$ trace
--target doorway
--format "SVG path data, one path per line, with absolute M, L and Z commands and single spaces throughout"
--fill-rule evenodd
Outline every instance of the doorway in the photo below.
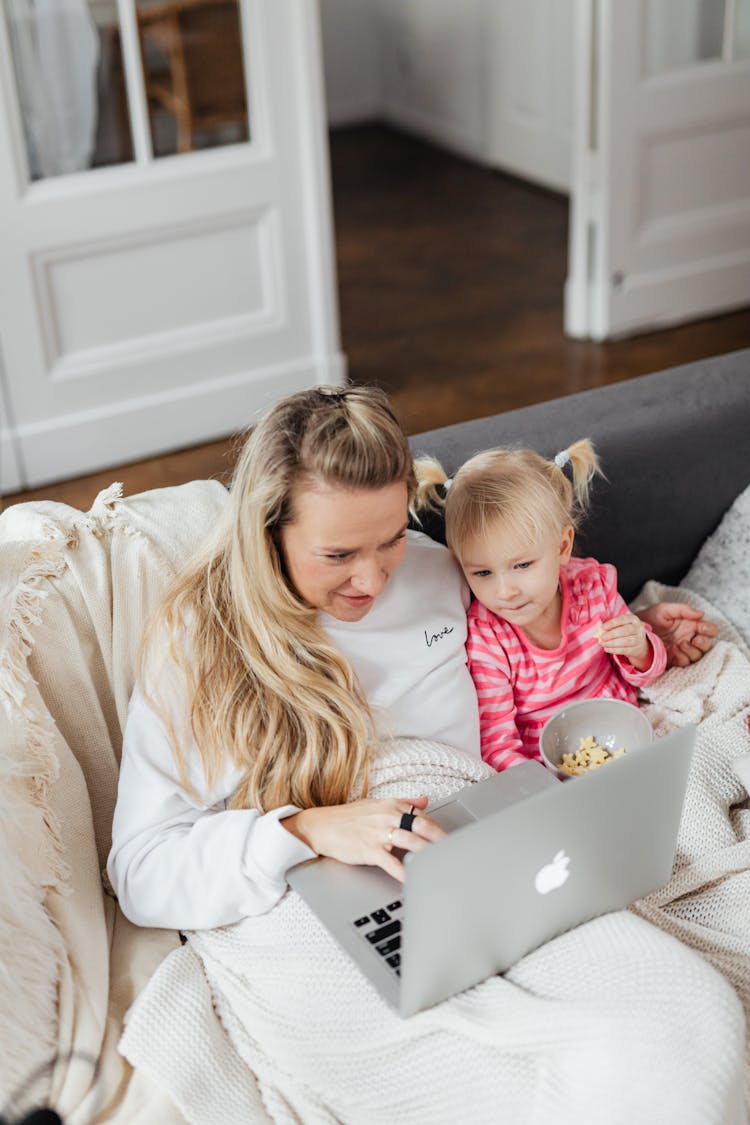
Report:
M 746 305 L 750 288 L 750 0 L 636 0 L 626 5 L 607 0 L 494 0 L 491 5 L 472 0 L 459 7 L 444 0 L 415 0 L 407 5 L 391 0 L 321 0 L 330 124 L 378 120 L 426 139 L 454 153 L 570 195 L 572 207 L 564 317 L 569 335 L 603 340 Z
M 347 357 L 349 375 L 355 382 L 378 383 L 391 393 L 412 434 L 548 399 L 750 346 L 750 309 L 619 340 L 599 343 L 572 339 L 563 332 L 562 293 L 567 267 L 568 197 L 491 169 L 385 124 L 336 127 L 330 134 L 342 346 Z

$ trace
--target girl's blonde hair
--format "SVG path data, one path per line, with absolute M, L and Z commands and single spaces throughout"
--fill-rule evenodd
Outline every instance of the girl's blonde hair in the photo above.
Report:
M 410 500 L 417 486 L 405 432 L 382 390 L 365 387 L 320 387 L 291 395 L 272 408 L 249 435 L 235 469 L 226 512 L 211 546 L 178 577 L 149 627 L 142 649 L 141 676 L 154 706 L 165 721 L 184 786 L 194 792 L 185 755 L 185 736 L 191 732 L 199 749 L 209 792 L 224 771 L 228 758 L 245 772 L 231 805 L 266 810 L 289 803 L 303 808 L 347 802 L 353 790 L 367 791 L 368 746 L 372 738 L 372 722 L 365 697 L 349 663 L 330 642 L 318 622 L 317 611 L 302 600 L 286 576 L 280 546 L 280 530 L 295 519 L 293 503 L 295 487 L 323 483 L 348 488 L 379 488 L 404 480 Z M 172 659 L 189 699 L 189 732 L 174 727 L 164 693 L 159 692 L 160 662 Z
M 536 542 L 552 528 L 561 530 L 569 524 L 577 529 L 589 503 L 591 483 L 595 474 L 602 471 L 591 439 L 582 439 L 574 443 L 554 460 L 548 460 L 531 449 L 499 449 L 482 452 L 469 459 L 456 473 L 443 498 L 438 491 L 438 486 L 447 484 L 448 478 L 438 461 L 423 457 L 415 462 L 418 484 L 414 505 L 417 511 L 442 505 L 445 509 L 446 542 L 460 561 L 465 543 L 500 528 L 522 541 Z M 568 466 L 572 480 L 567 477 Z

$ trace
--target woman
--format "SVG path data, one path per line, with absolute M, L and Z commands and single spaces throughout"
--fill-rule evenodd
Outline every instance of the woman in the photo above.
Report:
M 407 527 L 408 508 L 417 486 L 406 436 L 383 393 L 372 388 L 322 388 L 296 393 L 272 408 L 250 436 L 238 463 L 225 516 L 211 547 L 174 585 L 144 640 L 142 674 L 128 713 L 108 872 L 124 913 L 139 925 L 206 930 L 267 911 L 283 896 L 289 867 L 319 854 L 349 863 L 378 865 L 400 880 L 404 871 L 391 848 L 418 851 L 443 834 L 424 811 L 429 799 L 423 792 L 376 800 L 367 798 L 368 764 L 379 743 L 395 738 L 426 738 L 451 746 L 474 761 L 480 757 L 476 696 L 465 662 L 467 590 L 448 550 Z M 694 656 L 711 644 L 687 607 L 662 606 L 651 612 L 650 623 L 675 645 L 686 633 Z M 415 811 L 410 830 L 400 824 Z

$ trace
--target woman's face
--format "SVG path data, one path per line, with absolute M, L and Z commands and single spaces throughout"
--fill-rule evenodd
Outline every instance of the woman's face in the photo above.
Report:
M 298 594 L 305 602 L 341 621 L 358 621 L 366 615 L 405 555 L 408 497 L 406 482 L 400 481 L 381 488 L 350 489 L 321 482 L 296 488 L 292 495 L 293 521 L 282 528 L 280 540 L 287 573 Z

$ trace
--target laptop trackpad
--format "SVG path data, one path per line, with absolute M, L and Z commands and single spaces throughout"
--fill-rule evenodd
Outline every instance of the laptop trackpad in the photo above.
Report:
M 457 829 L 533 795 L 547 787 L 560 785 L 561 781 L 538 761 L 527 761 L 499 773 L 493 774 L 490 778 L 476 784 L 467 785 L 445 803 L 434 808 L 428 806 L 427 813 L 447 832 Z
M 428 809 L 428 815 L 441 827 L 448 833 L 452 831 L 475 821 L 476 817 L 458 801 L 453 798 L 444 805 Z

